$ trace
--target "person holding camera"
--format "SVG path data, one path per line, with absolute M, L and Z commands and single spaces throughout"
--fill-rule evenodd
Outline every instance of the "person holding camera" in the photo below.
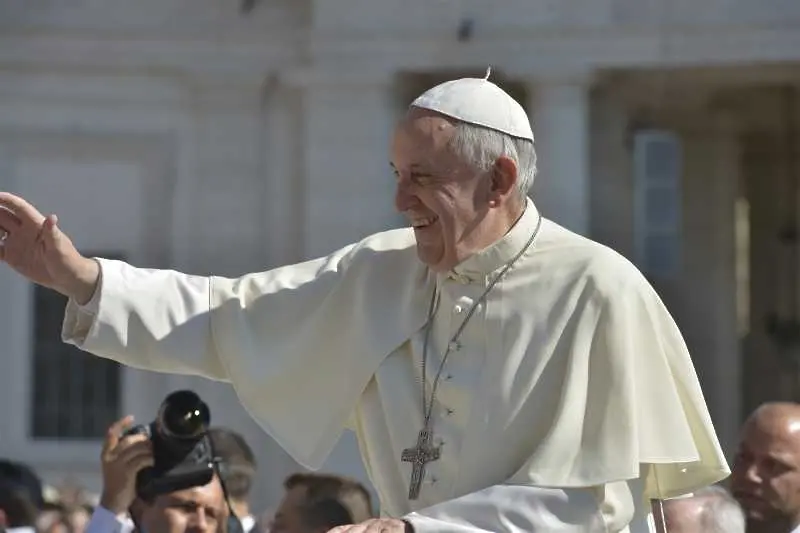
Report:
M 154 467 L 153 442 L 145 432 L 131 432 L 133 417 L 128 416 L 116 422 L 109 429 L 104 440 L 101 456 L 103 487 L 100 500 L 87 527 L 86 533 L 129 533 L 134 530 L 150 533 L 228 533 L 226 523 L 229 513 L 223 489 L 218 477 L 214 476 L 208 484 L 156 495 L 151 498 L 141 498 L 137 492 L 137 476 L 145 469 Z

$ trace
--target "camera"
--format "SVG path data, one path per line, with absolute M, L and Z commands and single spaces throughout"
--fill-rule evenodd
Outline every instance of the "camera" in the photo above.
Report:
M 150 500 L 159 495 L 208 484 L 213 478 L 215 467 L 215 457 L 207 432 L 210 422 L 210 412 L 208 407 L 197 394 L 189 390 L 181 390 L 169 394 L 162 403 L 154 421 L 147 425 L 137 425 L 128 430 L 124 435 L 141 434 L 147 435 L 153 445 L 154 465 L 140 471 L 137 476 L 136 487 L 138 496 L 145 500 Z

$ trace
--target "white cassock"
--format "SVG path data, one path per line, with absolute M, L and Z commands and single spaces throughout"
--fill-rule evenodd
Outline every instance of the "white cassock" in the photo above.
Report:
M 428 384 L 432 382 L 447 343 L 464 318 L 464 314 L 498 272 L 530 240 L 540 214 L 529 199 L 524 216 L 501 241 L 462 263 L 449 275 L 432 274 L 417 258 L 413 230 L 401 229 L 378 234 L 321 259 L 233 279 L 188 276 L 177 272 L 138 269 L 121 262 L 100 260 L 103 280 L 91 303 L 82 309 L 71 301 L 65 316 L 63 338 L 90 352 L 140 369 L 202 376 L 231 382 L 247 410 L 300 464 L 319 469 L 346 426 L 355 431 L 366 468 L 378 492 L 384 515 L 409 518 L 419 532 L 646 531 L 647 499 L 673 497 L 713 483 L 730 473 L 714 432 L 686 346 L 672 318 L 643 276 L 623 256 L 545 219 L 532 246 L 476 310 L 443 370 L 433 417 L 433 433 L 442 458 L 429 464 L 419 500 L 408 501 L 411 465 L 400 460 L 403 448 L 413 447 L 422 424 L 420 379 L 423 330 L 433 290 L 440 291 L 429 347 Z

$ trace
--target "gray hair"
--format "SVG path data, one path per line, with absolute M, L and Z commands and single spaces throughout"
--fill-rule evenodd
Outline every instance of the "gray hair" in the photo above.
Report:
M 699 490 L 694 493 L 693 497 L 698 499 L 702 509 L 700 520 L 704 532 L 715 533 L 745 533 L 745 516 L 740 505 L 729 493 L 726 489 L 718 485 L 713 485 Z
M 519 196 L 524 199 L 527 195 L 533 183 L 537 170 L 537 156 L 533 142 L 527 139 L 517 138 L 489 128 L 460 121 L 455 121 L 455 132 L 450 143 L 456 154 L 477 167 L 480 171 L 487 171 L 491 169 L 498 159 L 503 156 L 507 157 L 516 163 L 518 172 L 517 185 Z

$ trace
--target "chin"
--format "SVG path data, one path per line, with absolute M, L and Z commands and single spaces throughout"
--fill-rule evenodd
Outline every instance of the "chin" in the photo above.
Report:
M 441 254 L 432 252 L 423 248 L 418 245 L 417 248 L 417 255 L 420 261 L 433 271 L 436 272 L 445 272 L 449 270 L 445 261 L 444 262 Z

